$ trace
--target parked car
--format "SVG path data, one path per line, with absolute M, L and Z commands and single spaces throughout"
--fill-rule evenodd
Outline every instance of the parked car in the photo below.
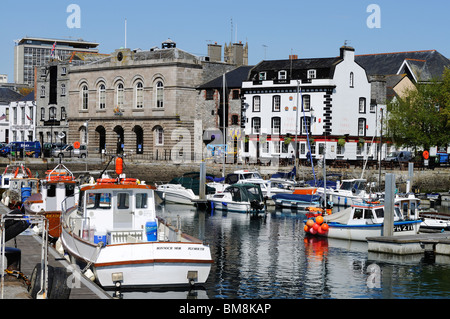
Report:
M 88 153 L 86 145 L 80 145 L 80 149 L 75 149 L 73 145 L 71 143 L 70 145 L 66 145 L 61 148 L 56 148 L 52 150 L 52 157 L 61 157 L 59 158 L 68 157 L 76 157 L 83 158 L 87 157 Z
M 385 161 L 404 162 L 407 162 L 411 160 L 412 159 L 412 155 L 410 151 L 394 151 L 396 152 L 391 152 L 385 159 Z

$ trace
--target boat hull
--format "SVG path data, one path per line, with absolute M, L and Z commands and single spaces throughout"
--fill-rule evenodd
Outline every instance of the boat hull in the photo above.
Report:
M 251 205 L 250 203 L 242 202 L 231 202 L 216 200 L 210 200 L 211 205 L 212 209 L 228 211 L 235 212 L 243 213 L 247 213 L 252 211 Z
M 194 205 L 194 204 L 193 200 L 198 199 L 198 196 L 193 195 L 180 190 L 176 191 L 169 190 L 161 191 L 157 190 L 155 191 L 160 198 L 166 202 L 179 204 L 188 205 Z
M 80 238 L 63 228 L 61 238 L 64 249 L 70 256 L 85 263 L 92 263 L 94 273 L 99 284 L 105 288 L 114 287 L 116 283 L 113 279 L 120 275 L 120 286 L 125 288 L 163 286 L 187 286 L 204 284 L 208 278 L 212 262 L 210 248 L 202 243 L 168 242 L 144 242 L 108 245 L 104 246 L 100 244 L 96 245 Z
M 314 206 L 315 207 L 319 206 L 320 202 L 320 197 L 316 195 L 306 194 L 280 194 L 272 196 L 272 199 L 277 207 L 283 207 L 297 209 L 304 209 L 308 207 Z
M 329 229 L 327 233 L 322 235 L 318 234 L 316 235 L 332 238 L 349 240 L 362 241 L 366 241 L 366 237 L 375 237 L 383 235 L 383 224 L 361 225 L 346 225 L 332 222 L 328 223 Z M 413 235 L 418 233 L 421 221 L 419 220 L 408 221 L 394 222 L 394 236 Z

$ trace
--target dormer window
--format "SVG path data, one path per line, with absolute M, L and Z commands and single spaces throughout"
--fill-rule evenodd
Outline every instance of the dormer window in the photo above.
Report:
M 310 79 L 315 79 L 316 77 L 316 71 L 315 69 L 311 69 L 309 70 L 308 70 L 307 74 L 307 78 Z
M 259 72 L 259 80 L 262 81 L 266 80 L 266 72 Z
M 281 80 L 286 80 L 287 78 L 287 71 L 283 70 L 282 70 L 278 72 L 278 79 Z

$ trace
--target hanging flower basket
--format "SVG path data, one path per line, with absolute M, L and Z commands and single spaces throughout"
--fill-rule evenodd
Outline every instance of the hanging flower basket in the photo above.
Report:
M 338 138 L 337 145 L 343 147 L 344 147 L 346 143 L 346 140 L 344 138 L 340 138 L 339 140 Z
M 284 144 L 287 145 L 291 143 L 292 139 L 291 137 L 286 137 L 284 140 Z

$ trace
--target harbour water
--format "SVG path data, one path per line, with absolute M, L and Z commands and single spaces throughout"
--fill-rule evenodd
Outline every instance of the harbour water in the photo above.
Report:
M 425 259 L 423 255 L 405 256 L 382 255 L 367 252 L 367 243 L 325 239 L 312 239 L 304 235 L 304 214 L 289 210 L 270 209 L 266 217 L 253 217 L 246 214 L 202 211 L 190 206 L 170 204 L 158 205 L 158 215 L 181 225 L 182 230 L 209 243 L 214 261 L 208 281 L 203 289 L 192 291 L 153 291 L 123 292 L 122 298 L 241 299 L 432 299 L 444 299 L 450 297 L 450 257 L 437 256 L 433 261 Z M 437 207 L 441 211 L 449 213 L 449 207 Z

